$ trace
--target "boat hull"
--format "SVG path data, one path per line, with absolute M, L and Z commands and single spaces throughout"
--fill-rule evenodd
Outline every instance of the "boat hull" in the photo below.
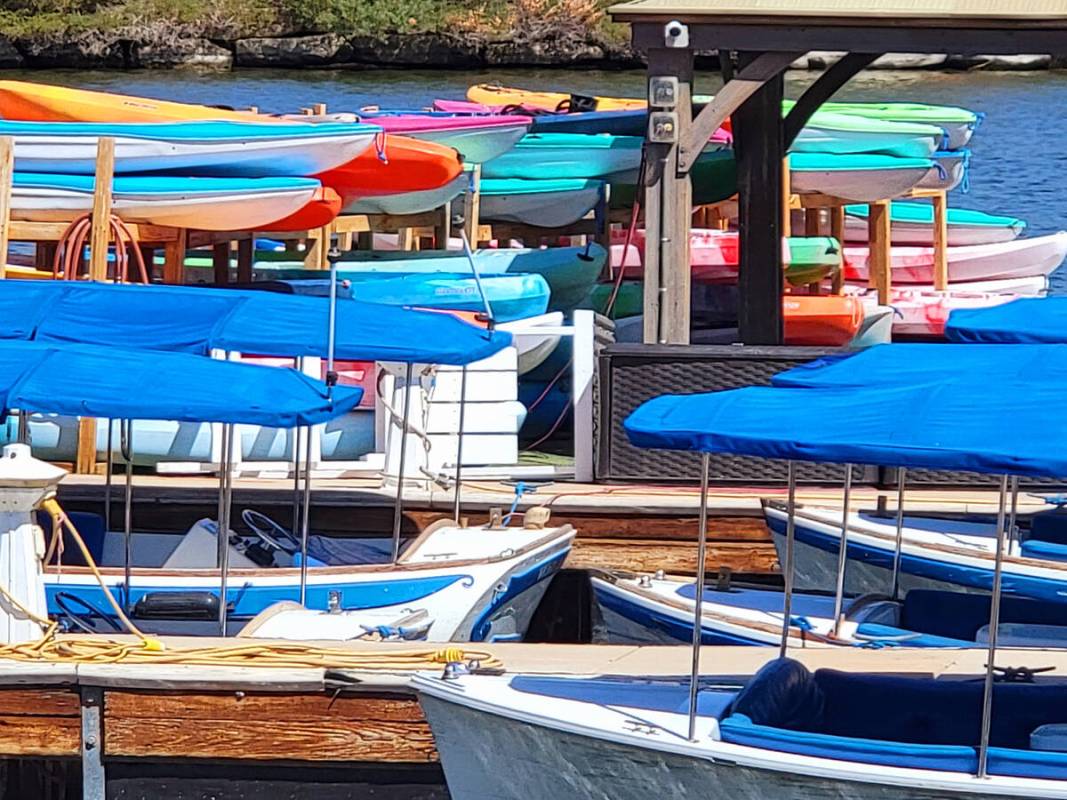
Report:
M 902 196 L 920 184 L 932 169 L 925 168 L 899 168 L 860 170 L 791 170 L 792 191 L 801 194 L 822 194 L 854 202 L 870 202 Z
M 440 208 L 464 193 L 468 186 L 469 181 L 466 175 L 460 174 L 449 182 L 438 188 L 392 194 L 375 195 L 355 200 L 343 207 L 346 214 L 371 214 L 404 215 L 425 213 Z
M 404 134 L 413 138 L 431 142 L 452 148 L 461 154 L 465 163 L 472 164 L 481 164 L 499 157 L 510 151 L 526 134 L 529 122 L 522 118 L 517 118 L 514 125 L 496 125 L 474 128 L 456 128 L 428 131 L 411 131 Z
M 500 181 L 483 180 L 480 207 L 481 217 L 486 221 L 509 222 L 548 228 L 564 227 L 576 223 L 592 211 L 600 202 L 603 191 L 602 185 L 591 180 L 573 188 L 553 189 L 551 181 L 546 181 L 543 190 L 539 190 L 537 181 Z M 517 183 L 528 184 L 517 191 L 508 188 Z

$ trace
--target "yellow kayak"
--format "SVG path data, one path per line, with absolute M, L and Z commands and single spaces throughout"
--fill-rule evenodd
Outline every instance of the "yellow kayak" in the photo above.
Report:
M 54 121 L 148 123 L 166 121 L 199 120 L 219 120 L 270 121 L 267 117 L 248 111 L 238 111 L 138 97 L 20 81 L 0 81 L 0 111 L 6 119 L 46 122 Z
M 562 103 L 569 103 L 572 95 L 559 92 L 536 92 L 487 84 L 471 86 L 466 93 L 469 101 L 492 107 L 512 105 L 523 105 L 551 111 L 560 110 Z M 628 98 L 595 97 L 597 111 L 610 111 L 644 109 L 647 105 L 646 99 Z

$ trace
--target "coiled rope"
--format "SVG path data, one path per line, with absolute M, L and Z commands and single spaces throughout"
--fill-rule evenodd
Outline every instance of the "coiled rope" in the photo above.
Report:
M 376 650 L 358 650 L 290 642 L 251 643 L 237 640 L 232 644 L 213 644 L 202 647 L 166 647 L 162 641 L 141 632 L 124 613 L 101 574 L 79 532 L 55 499 L 50 497 L 41 506 L 54 518 L 53 537 L 61 537 L 63 527 L 69 532 L 120 621 L 138 641 L 125 641 L 99 636 L 58 637 L 58 624 L 29 610 L 0 584 L 0 595 L 18 611 L 41 626 L 44 632 L 40 640 L 20 644 L 0 645 L 0 659 L 57 663 L 98 664 L 104 663 L 189 665 L 211 667 L 311 668 L 338 670 L 404 672 L 434 668 L 452 662 L 468 663 L 474 661 L 488 669 L 501 669 L 503 663 L 492 653 L 453 646 Z

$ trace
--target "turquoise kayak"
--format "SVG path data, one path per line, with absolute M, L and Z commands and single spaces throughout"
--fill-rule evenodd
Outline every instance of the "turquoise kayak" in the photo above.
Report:
M 603 270 L 607 256 L 605 249 L 595 243 L 585 247 L 562 247 L 538 249 L 485 249 L 474 252 L 473 257 L 479 275 L 510 275 L 521 274 L 540 275 L 548 284 L 551 297 L 546 311 L 570 311 L 585 299 Z M 353 251 L 344 255 L 338 263 L 338 277 L 356 282 L 366 277 L 386 278 L 410 275 L 470 274 L 470 263 L 466 255 L 452 251 L 395 252 L 391 251 Z M 255 280 L 286 280 L 323 278 L 322 271 L 305 269 L 302 264 L 292 262 L 292 253 L 259 251 L 253 273 Z M 210 260 L 206 259 L 204 266 L 210 266 Z
M 905 123 L 917 123 L 935 126 L 944 130 L 947 138 L 945 149 L 956 150 L 966 146 L 974 132 L 983 119 L 983 114 L 959 107 L 909 103 L 827 102 L 820 107 L 820 112 L 830 112 L 876 120 Z M 794 105 L 796 101 L 784 101 L 783 107 L 786 112 Z
M 605 183 L 596 180 L 574 179 L 546 180 L 500 179 L 488 178 L 480 182 L 480 217 L 486 221 L 510 222 L 549 228 L 562 227 L 573 224 L 583 218 L 597 206 L 605 191 Z
M 616 175 L 637 170 L 640 166 L 643 138 L 634 136 L 615 136 L 603 134 L 529 134 L 507 153 L 482 165 L 482 178 L 553 179 L 590 179 Z
M 974 210 L 949 208 L 947 214 L 949 246 L 983 245 L 1011 241 L 1021 235 L 1027 228 L 1027 222 L 1014 217 L 993 215 Z M 930 246 L 933 242 L 933 206 L 925 202 L 895 201 L 891 205 L 891 240 L 894 244 L 907 245 Z M 848 205 L 846 209 L 846 241 L 868 241 L 867 221 L 869 210 L 868 205 Z
M 818 111 L 813 115 L 794 141 L 790 152 L 801 153 L 830 153 L 841 154 L 864 153 L 878 153 L 908 158 L 927 158 L 947 144 L 944 130 L 936 125 L 888 121 L 825 111 Z
M 937 172 L 941 169 L 934 160 L 923 158 L 901 158 L 887 155 L 869 154 L 844 154 L 794 153 L 789 156 L 793 192 L 800 194 L 819 193 L 855 202 L 868 202 L 899 197 L 919 185 L 931 171 Z

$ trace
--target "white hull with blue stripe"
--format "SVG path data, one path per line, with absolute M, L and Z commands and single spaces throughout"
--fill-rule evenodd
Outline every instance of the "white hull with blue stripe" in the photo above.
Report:
M 483 641 L 521 639 L 543 591 L 564 562 L 576 532 L 570 526 L 554 527 L 462 528 L 438 522 L 408 544 L 395 564 L 390 562 L 390 540 L 356 540 L 337 537 L 314 537 L 307 572 L 306 608 L 316 611 L 373 611 L 375 616 L 388 619 L 425 611 L 431 621 L 425 637 L 432 641 Z M 218 606 L 220 571 L 216 568 L 217 526 L 209 520 L 201 520 L 184 535 L 135 533 L 132 538 L 132 566 L 129 589 L 125 584 L 125 540 L 122 533 L 105 533 L 98 559 L 104 579 L 114 596 L 133 610 L 133 620 L 145 629 L 166 633 L 219 633 L 217 614 L 200 614 L 153 616 L 152 604 L 191 596 Z M 297 601 L 300 596 L 300 562 L 287 553 L 267 549 L 277 566 L 259 566 L 264 561 L 254 536 L 231 538 L 226 598 L 230 607 L 228 633 L 235 633 L 277 603 Z M 99 584 L 86 566 L 50 565 L 45 569 L 44 582 L 50 613 L 63 618 L 72 611 L 101 631 L 113 629 L 114 620 Z M 95 610 L 86 615 L 86 602 Z
M 647 800 L 652 786 L 656 797 L 696 797 L 713 800 L 974 800 L 978 798 L 1067 798 L 1066 754 L 1027 741 L 1031 730 L 1056 719 L 1067 693 L 1061 685 L 998 685 L 997 690 L 1022 700 L 1000 718 L 993 714 L 993 742 L 1006 741 L 990 750 L 989 776 L 975 777 L 982 682 L 841 673 L 823 669 L 812 675 L 794 662 L 777 660 L 742 687 L 734 680 L 706 676 L 698 698 L 695 739 L 688 737 L 688 682 L 648 679 L 462 675 L 449 679 L 420 674 L 412 681 L 434 735 L 451 794 L 455 800 L 554 800 L 565 797 L 623 800 Z M 938 744 L 920 742 L 923 730 Z

